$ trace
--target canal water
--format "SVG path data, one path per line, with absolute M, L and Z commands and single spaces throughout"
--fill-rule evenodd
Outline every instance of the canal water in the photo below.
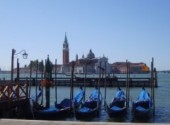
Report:
M 158 123 L 170 123 L 170 96 L 170 73 L 158 73 L 158 88 L 155 88 L 155 105 L 156 107 L 155 112 L 155 116 L 153 116 L 149 119 L 147 121 L 143 121 L 139 120 L 133 118 L 131 112 L 131 101 L 136 100 L 141 90 L 141 88 L 130 88 L 130 100 L 131 100 L 129 104 L 130 106 L 129 108 L 126 116 L 121 118 L 109 118 L 109 117 L 106 112 L 103 105 L 102 104 L 100 115 L 97 117 L 91 120 L 91 121 L 104 122 L 125 122 L 129 123 L 136 122 Z M 61 86 L 57 88 L 58 93 L 57 100 L 59 103 L 62 99 L 71 97 L 70 96 L 70 88 L 68 87 L 61 87 Z M 114 96 L 117 88 L 113 87 L 107 87 L 106 99 L 107 103 L 110 103 Z M 50 96 L 51 101 L 50 105 L 53 106 L 54 106 L 54 102 L 56 101 L 55 93 L 55 89 L 54 87 L 50 89 L 51 94 L 51 98 Z M 93 90 L 95 88 L 91 87 L 87 87 L 86 90 L 86 98 L 87 100 L 90 94 Z M 2 80 L 3 78 L 8 79 L 9 79 L 10 74 L 0 74 L 0 79 Z M 75 117 L 71 117 L 64 120 L 71 121 L 77 121 Z M 31 90 L 31 96 L 34 96 L 35 94 L 35 87 L 32 87 Z M 74 93 L 76 93 L 77 92 L 79 88 L 78 87 L 74 87 Z M 101 92 L 104 99 L 104 88 L 101 88 Z M 147 91 L 151 93 L 151 89 L 150 88 L 146 88 Z M 125 93 L 126 88 L 124 87 L 121 88 L 124 90 Z M 121 75 L 117 77 L 126 77 Z M 44 105 L 45 103 L 45 97 L 44 99 Z M 144 76 L 141 77 L 145 77 L 145 74 Z M 135 77 L 135 75 L 132 76 Z
M 126 116 L 121 118 L 109 118 L 109 117 L 104 108 L 104 106 L 101 107 L 101 112 L 99 116 L 91 120 L 91 121 L 106 122 L 125 122 L 129 123 L 134 122 L 138 122 L 157 123 L 170 123 L 170 96 L 170 73 L 159 73 L 158 76 L 158 83 L 159 87 L 157 88 L 155 88 L 155 105 L 156 107 L 155 112 L 155 116 L 153 116 L 149 119 L 146 121 L 138 120 L 133 118 L 131 112 L 131 102 L 137 99 L 138 96 L 141 90 L 141 88 L 140 87 L 130 88 L 130 100 L 131 100 L 129 104 L 130 106 L 129 108 Z M 57 101 L 60 102 L 62 99 L 71 97 L 70 96 L 70 88 L 68 87 L 58 87 L 57 91 L 58 91 Z M 114 96 L 116 92 L 117 88 L 115 87 L 107 87 L 106 100 L 108 104 L 110 103 Z M 50 93 L 51 91 L 51 101 L 50 105 L 53 106 L 56 99 L 55 94 L 55 88 L 51 88 Z M 91 87 L 87 87 L 86 90 L 86 98 L 87 100 L 90 94 L 93 90 L 95 88 Z M 65 119 L 68 121 L 76 121 L 76 118 L 74 117 L 70 118 Z M 31 94 L 32 96 L 35 95 L 35 87 L 32 87 Z M 100 87 L 103 98 L 104 100 L 104 88 L 101 88 Z M 77 92 L 79 88 L 78 87 L 74 87 L 74 94 Z M 147 91 L 151 93 L 151 89 L 150 88 L 146 88 Z M 122 87 L 125 93 L 126 89 L 125 87 L 124 87 Z

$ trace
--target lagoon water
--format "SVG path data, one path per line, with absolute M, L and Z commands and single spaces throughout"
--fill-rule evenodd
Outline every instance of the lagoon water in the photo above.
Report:
M 99 116 L 99 117 L 93 119 L 90 121 L 109 122 L 140 122 L 159 123 L 170 123 L 170 81 L 170 73 L 158 73 L 158 88 L 155 88 L 155 105 L 156 107 L 155 112 L 155 116 L 151 117 L 149 120 L 145 121 L 137 120 L 132 117 L 131 110 L 131 102 L 129 103 L 130 107 L 129 108 L 126 116 L 122 118 L 109 118 L 104 108 L 104 106 L 102 106 L 100 115 Z M 57 91 L 58 91 L 57 101 L 59 102 L 64 98 L 69 98 L 70 96 L 70 88 L 68 87 L 58 87 Z M 110 103 L 111 100 L 114 96 L 117 88 L 113 87 L 108 87 L 107 90 L 106 99 L 107 103 Z M 136 88 L 130 88 L 130 100 L 136 100 L 138 96 L 141 89 L 142 88 L 138 88 L 134 87 Z M 55 98 L 55 89 L 53 88 L 51 88 L 51 101 L 50 105 L 53 106 L 56 99 Z M 86 90 L 86 99 L 87 99 L 94 88 L 92 87 L 87 87 Z M 35 87 L 32 87 L 31 92 L 31 96 L 35 95 Z M 65 119 L 68 121 L 76 121 L 76 118 L 73 117 Z M 79 89 L 78 87 L 74 87 L 74 94 Z M 104 99 L 104 88 L 101 88 L 101 91 Z M 150 88 L 146 88 L 147 92 L 151 92 Z M 2 79 L 5 75 L 0 74 L 0 78 Z M 125 92 L 125 88 L 123 87 L 122 88 Z

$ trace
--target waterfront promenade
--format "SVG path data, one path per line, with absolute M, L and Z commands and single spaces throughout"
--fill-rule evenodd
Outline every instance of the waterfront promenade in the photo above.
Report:
M 83 122 L 67 121 L 48 121 L 32 120 L 24 120 L 8 119 L 1 119 L 0 121 L 0 125 L 6 125 L 4 124 L 9 125 L 170 125 L 170 124 L 160 123 L 127 123 L 111 122 Z

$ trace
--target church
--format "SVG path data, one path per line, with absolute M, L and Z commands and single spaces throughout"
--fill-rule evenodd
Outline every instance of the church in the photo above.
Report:
M 74 56 L 76 57 L 74 61 L 75 61 L 74 72 L 75 73 L 79 74 L 83 73 L 92 74 L 98 73 L 102 70 L 99 69 L 101 69 L 107 73 L 127 73 L 127 69 L 126 62 L 117 62 L 110 64 L 108 62 L 108 58 L 104 56 L 100 57 L 96 57 L 92 50 L 91 48 L 85 57 L 83 54 L 81 58 L 78 58 L 78 55 Z M 63 44 L 63 50 L 62 48 L 63 53 L 62 54 L 63 60 L 62 64 L 58 65 L 57 66 L 57 72 L 59 73 L 63 73 L 70 74 L 72 69 L 72 62 L 69 61 L 70 57 L 69 56 L 69 45 L 68 40 L 66 34 L 65 35 L 65 36 Z M 147 73 L 149 72 L 149 68 L 145 63 L 141 62 L 139 63 L 130 63 L 130 73 Z
M 91 74 L 93 73 L 97 73 L 101 72 L 98 70 L 103 69 L 103 71 L 106 71 L 106 73 L 111 73 L 111 66 L 108 62 L 108 58 L 104 57 L 106 56 L 100 57 L 95 57 L 95 55 L 92 51 L 90 48 L 89 52 L 86 57 L 82 56 L 83 57 L 79 59 L 77 54 L 76 56 L 75 63 L 75 65 L 74 73 L 79 73 L 79 74 L 83 73 L 87 73 Z M 66 34 L 65 35 L 63 46 L 63 51 L 62 55 L 63 59 L 63 64 L 61 65 L 57 65 L 58 72 L 61 73 L 71 73 L 72 64 L 71 63 L 69 60 L 69 45 L 68 40 Z

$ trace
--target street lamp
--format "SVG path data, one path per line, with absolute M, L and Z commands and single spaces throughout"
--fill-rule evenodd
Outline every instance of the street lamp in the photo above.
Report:
M 13 71 L 14 63 L 14 55 L 17 55 L 23 53 L 22 56 L 23 54 L 23 59 L 27 59 L 28 55 L 25 50 L 22 50 L 19 52 L 17 54 L 15 49 L 12 49 L 11 63 L 11 82 L 13 82 L 13 75 L 14 69 Z

